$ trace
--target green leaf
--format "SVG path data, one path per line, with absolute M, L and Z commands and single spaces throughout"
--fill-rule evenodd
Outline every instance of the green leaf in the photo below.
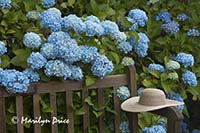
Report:
M 7 110 L 9 113 L 15 113 L 15 108 L 13 103 L 11 104 L 10 104 Z
M 99 7 L 95 0 L 90 0 L 90 4 L 92 8 L 92 10 L 96 12 L 96 13 L 100 11 Z
M 89 96 L 87 97 L 86 97 L 84 101 L 89 105 L 92 106 L 94 105 L 91 100 L 91 97 Z
M 93 113 L 96 117 L 97 118 L 102 115 L 102 112 L 92 111 Z
M 75 2 L 75 0 L 68 0 L 68 4 L 69 6 L 73 6 L 73 5 Z
M 155 77 L 159 79 L 160 77 L 160 73 L 158 71 L 154 70 L 149 70 L 149 73 Z
M 112 58 L 112 62 L 113 61 L 117 64 L 121 63 L 120 62 L 120 58 L 118 54 L 114 52 L 110 52 L 109 51 L 108 56 Z
M 2 55 L 1 60 L 2 60 L 1 67 L 4 68 L 5 68 L 10 65 L 10 59 L 8 55 Z
M 86 78 L 85 82 L 87 87 L 88 86 L 89 86 L 95 83 L 95 78 L 92 76 L 87 75 Z
M 28 67 L 27 64 L 27 59 L 29 56 L 31 52 L 29 49 L 18 49 L 20 50 L 12 51 L 17 55 L 15 57 L 11 59 L 11 63 L 16 66 L 21 66 L 19 67 L 27 68 Z
M 49 105 L 50 106 L 45 107 L 47 108 L 42 108 L 42 112 L 47 113 L 52 113 L 53 111 L 53 107 Z
M 161 85 L 165 91 L 166 92 L 170 92 L 172 89 L 170 84 L 168 83 L 170 82 L 164 81 L 163 82 L 162 80 Z
M 79 109 L 76 109 L 75 111 L 75 115 L 84 115 L 86 111 L 85 110 L 83 107 Z
M 118 114 L 115 110 L 110 108 L 111 107 L 106 106 L 106 111 L 112 113 L 116 115 L 118 115 Z

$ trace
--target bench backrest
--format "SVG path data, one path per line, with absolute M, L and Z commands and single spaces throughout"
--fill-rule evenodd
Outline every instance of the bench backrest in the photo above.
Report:
M 57 115 L 57 110 L 56 93 L 63 92 L 65 93 L 66 113 L 67 118 L 71 121 L 66 127 L 68 133 L 74 133 L 74 117 L 72 105 L 73 103 L 73 91 L 81 91 L 83 101 L 89 94 L 89 89 L 96 89 L 98 94 L 98 103 L 104 104 L 104 93 L 103 88 L 109 88 L 116 89 L 121 86 L 125 85 L 129 87 L 131 95 L 132 96 L 136 95 L 136 74 L 135 67 L 131 65 L 128 69 L 127 73 L 123 74 L 115 75 L 108 76 L 103 79 L 99 79 L 92 85 L 87 87 L 84 81 L 66 81 L 62 82 L 56 81 L 51 81 L 47 83 L 39 83 L 31 84 L 26 94 L 20 95 L 17 94 L 15 95 L 7 93 L 4 88 L 0 88 L 0 133 L 6 132 L 6 112 L 5 101 L 6 97 L 14 96 L 16 104 L 16 116 L 20 119 L 23 115 L 23 97 L 28 95 L 32 96 L 33 103 L 29 105 L 33 105 L 33 118 L 39 117 L 41 115 L 40 108 L 41 110 L 40 103 L 40 95 L 43 94 L 48 93 L 49 95 L 50 104 L 53 109 L 51 113 L 51 118 L 56 117 Z M 88 133 L 89 121 L 89 106 L 85 102 L 83 106 L 86 111 L 83 117 L 83 133 Z M 105 116 L 104 111 L 98 119 L 98 127 L 100 133 L 105 133 Z M 114 110 L 119 114 L 120 110 L 120 103 L 116 95 L 113 93 L 113 102 Z M 114 124 L 114 129 L 115 133 L 119 133 L 120 117 L 117 115 L 115 115 Z M 137 126 L 136 114 L 130 114 L 131 121 L 129 121 L 131 126 Z M 24 125 L 20 123 L 17 123 L 17 133 L 24 133 Z M 51 133 L 58 133 L 58 124 L 51 124 Z M 41 128 L 40 124 L 34 124 L 34 133 L 41 133 Z M 133 130 L 137 131 L 139 129 L 135 128 Z

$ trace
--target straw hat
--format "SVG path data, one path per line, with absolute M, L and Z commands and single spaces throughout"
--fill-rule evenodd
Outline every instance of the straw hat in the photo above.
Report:
M 152 88 L 147 88 L 149 89 L 144 89 L 141 93 L 140 98 L 139 96 L 130 98 L 123 102 L 121 105 L 122 110 L 129 112 L 142 112 L 151 111 L 167 107 L 172 106 L 182 105 L 184 104 L 183 102 L 179 102 L 174 100 L 166 99 L 165 93 L 161 90 Z

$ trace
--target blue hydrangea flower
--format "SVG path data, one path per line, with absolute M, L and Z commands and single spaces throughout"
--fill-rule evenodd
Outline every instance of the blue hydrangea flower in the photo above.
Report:
M 45 45 L 44 43 L 40 49 L 40 53 L 47 59 L 55 59 L 56 57 L 54 49 L 55 51 L 55 45 L 50 43 L 45 43 Z
M 3 70 L 0 74 L 1 80 L 0 78 L 1 83 L 6 89 L 8 92 L 13 93 L 25 93 L 27 91 L 29 84 L 29 80 L 27 76 L 23 73 L 13 69 L 9 69 L 11 70 Z
M 130 11 L 129 12 L 127 17 L 126 17 L 128 21 L 132 23 L 133 25 L 131 29 L 132 30 L 136 30 L 138 26 L 138 25 L 142 27 L 144 27 L 146 22 L 147 22 L 148 18 L 146 14 L 143 10 L 138 9 L 134 9 Z
M 168 74 L 168 78 L 172 80 L 175 80 L 179 78 L 178 74 L 175 72 L 170 73 Z
M 49 8 L 54 6 L 55 4 L 55 0 L 42 0 L 42 2 L 41 3 L 44 8 Z
M 171 22 L 164 24 L 161 25 L 161 29 L 162 29 L 166 32 L 172 34 L 174 34 L 179 31 L 179 24 L 177 23 L 178 22 L 172 21 Z
M 120 51 L 125 53 L 126 54 L 132 51 L 133 48 L 129 41 L 124 41 L 126 42 L 120 42 L 122 43 L 118 44 L 118 48 Z
M 168 94 L 167 93 L 167 98 L 181 102 L 184 102 L 183 99 L 179 93 L 173 93 L 172 95 Z M 181 112 L 183 111 L 184 107 L 184 105 L 179 105 L 175 107 Z
M 71 72 L 71 77 L 70 75 L 69 79 L 74 80 L 82 80 L 83 78 L 83 73 L 81 68 L 76 66 L 70 65 L 69 68 Z
M 182 53 L 178 53 L 177 55 L 172 57 L 172 59 L 178 62 L 185 67 L 192 66 L 193 66 L 194 62 L 194 57 L 190 54 Z
M 133 49 L 136 54 L 140 57 L 145 57 L 147 54 L 148 46 L 149 38 L 145 35 L 147 34 L 142 33 L 138 33 L 139 38 L 137 42 L 135 42 L 133 38 L 130 38 L 129 40 L 132 45 L 133 45 Z
M 130 57 L 124 57 L 121 62 L 121 64 L 123 64 L 125 66 L 131 66 L 135 64 L 134 60 Z
M 200 129 L 194 129 L 193 128 L 192 133 L 200 133 Z
M 112 35 L 118 43 L 119 43 L 123 42 L 127 40 L 127 37 L 125 33 L 123 32 L 117 32 Z
M 45 75 L 49 77 L 52 76 L 61 77 L 65 79 L 69 78 L 71 75 L 72 74 L 70 69 L 69 66 L 60 60 L 51 60 L 47 62 L 45 66 L 44 71 Z
M 131 132 L 129 128 L 128 122 L 124 121 L 120 123 L 120 127 L 119 128 L 121 132 L 122 133 L 130 133 Z
M 38 52 L 32 52 L 30 56 L 28 57 L 27 62 L 29 66 L 33 69 L 39 69 L 43 67 L 46 63 L 47 62 L 46 58 L 42 57 L 44 56 Z
M 11 0 L 0 0 L 0 8 L 5 9 L 6 8 L 10 8 L 11 6 Z
M 104 29 L 101 25 L 101 24 L 91 21 L 87 20 L 86 22 L 85 20 L 86 30 L 86 36 L 96 36 L 94 35 L 99 36 L 100 36 L 104 34 Z
M 101 56 L 97 57 L 97 58 L 91 68 L 91 70 L 93 74 L 94 75 L 99 77 L 102 78 L 106 75 L 112 72 L 113 68 L 113 66 L 112 62 L 108 60 L 109 59 L 105 56 Z
M 198 30 L 194 29 L 189 29 L 187 33 L 188 36 L 197 36 L 197 38 L 200 34 L 200 32 Z
M 61 14 L 60 10 L 59 10 L 56 8 L 48 8 L 50 9 L 46 10 L 39 15 L 40 22 L 42 26 L 46 28 L 50 28 L 52 32 L 53 31 L 54 32 L 62 30 L 61 29 L 61 20 L 62 22 Z
M 149 64 L 148 69 L 151 70 L 155 70 L 159 72 L 164 72 L 165 70 L 163 66 L 159 64 L 157 64 L 151 63 L 153 64 Z
M 166 128 L 161 125 L 153 125 L 155 126 L 147 127 L 146 127 L 142 129 L 142 133 L 166 133 Z
M 100 19 L 99 21 L 98 17 L 91 15 L 89 16 L 87 16 L 84 20 L 86 21 L 90 21 L 100 24 Z
M 42 42 L 42 41 L 39 35 L 33 32 L 29 32 L 25 34 L 23 40 L 24 45 L 29 48 L 36 48 L 40 47 L 40 46 Z
M 119 32 L 119 28 L 117 24 L 115 22 L 108 20 L 104 20 L 106 21 L 101 22 L 102 27 L 104 28 L 104 33 L 107 35 L 111 35 L 109 34 L 113 35 Z
M 56 50 L 60 50 L 56 52 L 60 52 L 55 55 L 59 55 L 62 58 L 68 63 L 73 63 L 79 61 L 81 58 L 82 53 L 81 50 L 78 45 L 76 41 L 72 39 L 64 43 L 57 46 Z
M 2 41 L 0 41 L 0 55 L 2 55 L 6 53 L 7 52 L 7 48 L 5 47 L 5 43 Z
M 130 97 L 130 93 L 128 88 L 126 86 L 122 86 L 118 88 L 116 94 L 119 99 L 123 101 L 129 98 Z
M 40 13 L 38 11 L 34 10 L 33 11 L 29 11 L 26 15 L 26 17 L 32 21 L 35 21 L 39 19 L 39 17 Z
M 182 74 L 182 79 L 184 83 L 189 85 L 190 86 L 197 86 L 197 79 L 195 73 L 192 72 L 188 70 L 186 71 Z
M 170 60 L 170 61 L 166 63 L 166 69 L 171 70 L 180 69 L 180 64 L 176 61 Z
M 48 39 L 48 43 L 55 44 L 59 44 L 61 42 L 65 42 L 69 40 L 71 40 L 71 38 L 67 32 L 59 31 L 57 32 L 53 32 L 49 35 Z
M 139 97 L 144 89 L 144 87 L 141 87 L 137 89 L 137 94 Z
M 30 68 L 28 68 L 24 70 L 23 73 L 29 78 L 30 82 L 38 82 L 40 79 L 40 77 L 38 73 L 34 70 Z
M 181 128 L 183 133 L 187 133 L 187 123 L 185 123 L 182 119 L 181 124 Z
M 72 29 L 76 32 L 78 33 L 85 32 L 86 28 L 86 27 L 85 23 L 81 20 L 82 19 L 73 14 L 69 14 L 71 15 L 65 16 L 62 20 L 62 27 L 66 30 L 71 30 L 69 29 L 73 30 Z
M 85 46 L 82 45 L 78 47 L 80 48 L 82 52 L 80 53 L 82 53 L 81 56 L 81 61 L 85 63 L 91 63 L 92 64 L 96 59 L 99 55 L 99 54 L 96 47 L 90 46 Z
M 161 11 L 159 14 L 155 15 L 155 18 L 158 22 L 160 20 L 164 22 L 164 23 L 168 23 L 172 21 L 171 20 L 170 15 L 168 11 Z
M 189 17 L 184 13 L 180 13 L 182 14 L 177 15 L 177 19 L 181 21 L 184 21 L 188 19 Z

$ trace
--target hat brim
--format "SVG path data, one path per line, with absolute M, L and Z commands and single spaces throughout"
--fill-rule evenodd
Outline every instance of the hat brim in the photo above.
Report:
M 121 104 L 122 111 L 123 110 L 129 112 L 143 112 L 156 110 L 161 109 L 167 107 L 173 106 L 182 105 L 185 103 L 173 100 L 167 99 L 166 100 L 166 104 L 157 106 L 149 106 L 143 105 L 139 103 L 139 96 L 137 97 L 133 97 L 128 99 Z

